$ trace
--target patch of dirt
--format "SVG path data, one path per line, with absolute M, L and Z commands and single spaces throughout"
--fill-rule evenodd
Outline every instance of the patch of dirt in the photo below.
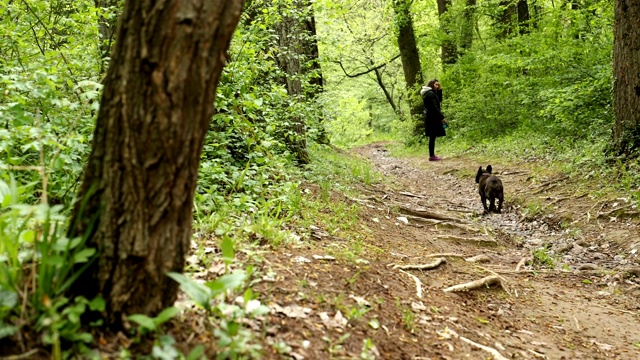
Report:
M 627 198 L 591 198 L 592 191 L 562 174 L 538 174 L 527 164 L 491 164 L 505 186 L 505 204 L 502 214 L 483 215 L 474 173 L 481 164 L 466 157 L 445 158 L 442 162 L 429 162 L 424 159 L 399 159 L 390 157 L 383 143 L 356 148 L 354 154 L 369 160 L 384 174 L 392 185 L 372 185 L 359 189 L 364 196 L 357 199 L 342 197 L 344 201 L 362 205 L 359 224 L 364 240 L 352 244 L 319 228 L 312 229 L 314 242 L 266 255 L 265 267 L 274 271 L 277 276 L 254 287 L 272 308 L 265 322 L 270 325 L 264 334 L 266 348 L 275 349 L 273 345 L 284 340 L 292 349 L 263 354 L 265 359 L 369 359 L 640 359 L 639 292 L 637 250 L 640 246 L 638 211 Z M 484 286 L 463 292 L 444 292 L 445 288 L 488 277 L 497 277 L 503 286 Z M 393 265 L 428 264 L 441 257 L 447 261 L 432 269 L 400 269 Z M 474 262 L 469 258 L 483 254 L 485 261 Z

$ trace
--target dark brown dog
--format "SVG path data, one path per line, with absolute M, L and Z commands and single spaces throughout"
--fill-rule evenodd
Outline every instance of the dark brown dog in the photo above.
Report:
M 486 213 L 493 211 L 497 213 L 501 213 L 501 211 L 503 200 L 503 185 L 500 179 L 496 175 L 491 175 L 492 169 L 491 165 L 488 165 L 485 171 L 480 167 L 476 175 L 476 181 L 479 185 L 479 192 L 484 209 Z M 498 206 L 496 211 L 495 204 L 495 200 L 498 199 Z M 487 209 L 486 199 L 489 199 L 490 204 Z

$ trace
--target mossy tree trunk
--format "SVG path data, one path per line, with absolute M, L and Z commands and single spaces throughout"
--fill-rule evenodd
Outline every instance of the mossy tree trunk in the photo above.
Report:
M 192 207 L 201 151 L 212 114 L 217 85 L 224 65 L 225 54 L 240 16 L 243 0 L 209 0 L 169 1 L 131 0 L 126 2 L 120 19 L 110 65 L 107 72 L 90 155 L 71 220 L 69 235 L 87 238 L 87 246 L 98 249 L 97 258 L 73 285 L 69 295 L 83 295 L 90 299 L 100 294 L 106 301 L 106 325 L 118 327 L 124 315 L 138 313 L 152 315 L 175 302 L 178 285 L 165 274 L 170 271 L 182 272 L 191 241 Z

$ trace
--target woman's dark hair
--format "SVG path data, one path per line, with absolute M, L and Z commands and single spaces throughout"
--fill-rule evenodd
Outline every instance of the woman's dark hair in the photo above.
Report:
M 439 82 L 438 81 L 437 79 L 433 79 L 429 80 L 429 81 L 427 85 L 429 87 L 434 88 L 434 86 L 435 82 Z

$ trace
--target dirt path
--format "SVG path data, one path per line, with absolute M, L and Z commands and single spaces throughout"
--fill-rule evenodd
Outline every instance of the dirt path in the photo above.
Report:
M 639 288 L 636 249 L 640 247 L 637 210 L 628 199 L 591 200 L 592 190 L 578 186 L 561 174 L 540 174 L 524 164 L 516 168 L 492 164 L 505 185 L 506 205 L 502 214 L 483 215 L 474 177 L 479 164 L 467 158 L 451 158 L 435 163 L 418 160 L 401 160 L 390 157 L 381 143 L 355 149 L 355 153 L 371 161 L 393 184 L 391 188 L 381 185 L 360 189 L 364 198 L 338 199 L 362 205 L 359 223 L 365 238 L 354 244 L 323 231 L 321 223 L 314 230 L 316 243 L 267 257 L 266 265 L 278 274 L 272 281 L 260 283 L 257 288 L 274 308 L 267 323 L 273 324 L 265 335 L 265 342 L 272 344 L 284 341 L 291 347 L 281 353 L 296 359 L 491 359 L 640 359 Z M 459 292 L 444 292 L 444 288 L 488 277 L 497 279 L 504 285 Z M 440 257 L 446 261 L 431 270 L 393 268 L 398 265 L 431 263 Z M 335 256 L 347 252 L 355 256 Z M 477 262 L 468 258 L 482 256 Z

